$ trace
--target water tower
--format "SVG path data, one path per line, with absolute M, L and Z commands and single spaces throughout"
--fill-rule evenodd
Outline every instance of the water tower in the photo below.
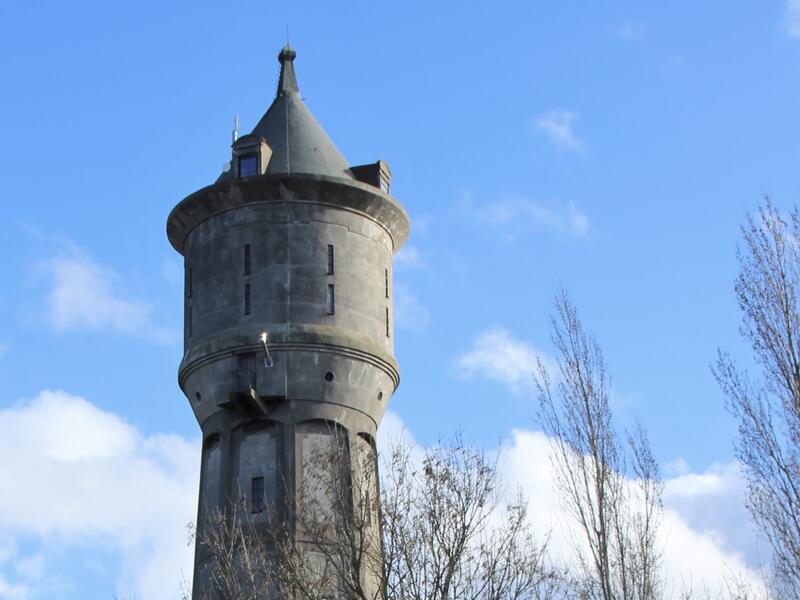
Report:
M 203 440 L 198 517 L 200 529 L 211 511 L 231 512 L 235 503 L 243 503 L 256 524 L 273 508 L 291 513 L 297 492 L 311 476 L 307 462 L 314 451 L 334 446 L 341 437 L 374 461 L 376 431 L 400 377 L 393 353 L 392 258 L 407 238 L 409 223 L 403 207 L 390 195 L 391 173 L 385 161 L 351 167 L 303 103 L 294 70 L 295 51 L 287 46 L 279 53 L 280 75 L 275 99 L 250 134 L 234 137 L 230 167 L 212 184 L 189 195 L 174 208 L 168 218 L 167 233 L 172 246 L 185 258 L 184 354 L 179 369 L 179 382 L 201 427 Z M 195 599 L 207 587 L 207 560 L 200 548 L 196 550 L 194 588 Z

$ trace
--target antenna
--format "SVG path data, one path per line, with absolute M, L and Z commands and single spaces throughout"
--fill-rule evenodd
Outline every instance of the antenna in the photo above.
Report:
M 290 44 L 289 27 L 287 23 L 286 30 L 286 40 L 287 46 L 290 46 Z
M 239 133 L 239 117 L 237 113 L 234 118 L 234 125 L 232 133 L 232 142 L 234 143 L 237 141 Z

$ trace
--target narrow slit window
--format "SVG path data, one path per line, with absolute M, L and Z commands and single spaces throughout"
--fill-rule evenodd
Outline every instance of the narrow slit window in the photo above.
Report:
M 249 283 L 244 284 L 244 314 L 247 315 L 251 314 L 251 287 Z
M 327 248 L 327 274 L 334 274 L 334 246 L 330 243 Z
M 332 283 L 327 286 L 327 314 L 332 315 L 334 314 L 335 307 L 334 286 Z
M 251 275 L 251 245 L 247 243 L 244 247 L 244 275 Z
M 265 509 L 265 490 L 264 477 L 254 477 L 251 481 L 251 509 L 253 513 L 262 513 Z
M 388 300 L 389 296 L 389 280 L 388 269 L 389 268 L 385 269 L 385 296 Z
M 193 289 L 193 272 L 190 266 L 186 271 L 186 287 L 187 297 L 190 298 L 192 297 Z
M 390 337 L 390 324 L 389 313 L 389 309 L 390 308 L 386 307 L 385 312 L 386 337 Z

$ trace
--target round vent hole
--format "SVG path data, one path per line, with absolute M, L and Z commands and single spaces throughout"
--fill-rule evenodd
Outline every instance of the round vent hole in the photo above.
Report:
M 201 395 L 199 391 L 195 394 L 197 400 L 200 401 L 201 399 Z
M 329 382 L 334 380 L 334 374 L 331 372 L 326 372 L 324 376 L 325 381 Z
M 381 391 L 379 391 L 377 397 L 377 398 L 379 401 L 382 400 L 383 396 L 383 392 Z

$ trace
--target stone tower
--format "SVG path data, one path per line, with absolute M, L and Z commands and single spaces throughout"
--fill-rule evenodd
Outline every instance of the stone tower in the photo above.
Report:
M 405 211 L 390 194 L 390 171 L 385 161 L 350 167 L 302 101 L 294 72 L 295 51 L 287 46 L 279 53 L 280 75 L 275 99 L 251 133 L 233 140 L 231 166 L 214 183 L 189 195 L 172 210 L 166 226 L 170 243 L 185 259 L 184 355 L 179 368 L 179 383 L 201 427 L 203 440 L 198 517 L 200 529 L 211 511 L 231 512 L 235 503 L 245 503 L 256 524 L 269 506 L 291 513 L 298 489 L 312 476 L 305 463 L 313 450 L 330 446 L 339 435 L 374 459 L 376 430 L 400 378 L 393 354 L 392 256 L 405 242 L 409 225 Z M 198 547 L 195 558 L 194 597 L 207 585 L 207 561 Z

